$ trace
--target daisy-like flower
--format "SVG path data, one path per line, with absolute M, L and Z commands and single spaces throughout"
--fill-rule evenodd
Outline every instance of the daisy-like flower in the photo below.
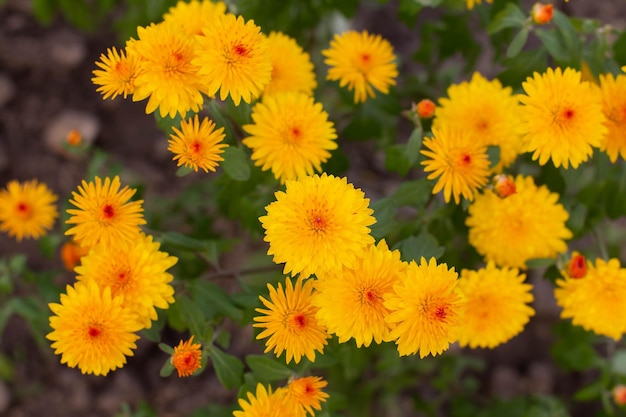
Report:
M 370 34 L 366 31 L 359 32 L 355 31 L 348 31 L 341 34 L 336 34 L 330 44 L 330 48 L 322 51 L 322 55 L 326 58 L 324 62 L 330 67 L 326 79 L 333 81 L 339 81 L 340 87 L 347 86 L 350 91 L 354 90 L 354 103 L 364 102 L 369 97 L 375 97 L 374 89 L 384 94 L 388 93 L 391 86 L 395 85 L 398 72 L 395 60 L 396 58 L 391 44 L 379 35 Z
M 60 294 L 60 304 L 50 302 L 49 306 L 54 315 L 50 317 L 50 325 L 53 331 L 45 336 L 54 343 L 50 346 L 55 350 L 55 354 L 61 354 L 61 363 L 65 363 L 72 368 L 78 366 L 83 374 L 106 375 L 111 371 L 121 367 L 126 363 L 126 356 L 132 356 L 136 346 L 135 342 L 139 337 L 134 333 L 140 330 L 140 325 L 134 320 L 130 311 L 122 307 L 123 297 L 112 297 L 110 288 L 100 289 L 94 281 L 83 283 L 77 283 L 74 287 L 67 285 L 67 294 Z
M 317 309 L 311 302 L 313 290 L 313 284 L 312 280 L 303 281 L 301 277 L 297 279 L 296 284 L 292 284 L 291 280 L 287 276 L 284 289 L 280 282 L 276 289 L 268 283 L 269 295 L 269 300 L 261 296 L 259 298 L 266 308 L 257 308 L 256 311 L 262 315 L 254 317 L 255 322 L 252 326 L 265 329 L 257 335 L 257 339 L 267 338 L 265 354 L 273 349 L 278 358 L 285 351 L 287 364 L 293 359 L 298 364 L 304 355 L 314 363 L 316 351 L 322 353 L 329 337 L 325 327 L 321 326 L 316 317 Z
M 580 326 L 597 334 L 607 336 L 617 341 L 621 339 L 626 331 L 626 269 L 622 267 L 618 259 L 613 258 L 608 261 L 597 258 L 594 265 L 591 261 L 587 261 L 587 274 L 581 278 L 572 278 L 565 275 L 564 279 L 556 280 L 557 287 L 554 292 L 557 303 L 563 309 L 560 317 L 564 319 L 571 318 L 574 325 Z
M 239 407 L 242 409 L 233 411 L 233 417 L 279 417 L 289 415 L 287 411 L 293 408 L 285 402 L 285 391 L 282 389 L 273 392 L 270 386 L 266 387 L 262 384 L 258 382 L 256 389 L 256 393 L 247 392 L 247 401 L 243 398 L 238 398 Z
M 226 14 L 226 4 L 220 1 L 215 2 L 208 0 L 192 0 L 190 1 L 178 1 L 176 5 L 170 8 L 168 12 L 163 16 L 163 20 L 180 28 L 186 34 L 190 36 L 202 35 L 202 27 L 212 25 L 216 17 Z
M 221 155 L 228 145 L 222 142 L 225 136 L 223 127 L 216 130 L 216 124 L 205 116 L 200 124 L 197 113 L 193 118 L 181 122 L 180 130 L 173 126 L 173 132 L 170 136 L 168 150 L 175 154 L 173 159 L 177 161 L 178 166 L 182 165 L 192 168 L 197 172 L 198 168 L 202 169 L 206 172 L 215 171 L 219 161 L 223 161 Z
M 471 10 L 477 4 L 481 4 L 482 2 L 482 0 L 466 0 L 466 4 L 467 8 Z M 486 3 L 490 3 L 490 4 L 494 1 L 492 0 L 486 0 Z
M 436 110 L 433 128 L 438 129 L 444 126 L 454 126 L 471 137 L 471 141 L 488 146 L 498 146 L 500 150 L 500 159 L 498 164 L 494 167 L 494 171 L 498 171 L 509 166 L 516 158 L 521 150 L 522 127 L 521 108 L 517 97 L 513 95 L 511 87 L 503 87 L 500 81 L 496 79 L 489 81 L 476 71 L 469 82 L 464 82 L 450 86 L 447 91 L 448 98 L 439 98 L 439 105 Z
M 46 234 L 53 226 L 58 214 L 55 203 L 58 198 L 45 184 L 34 179 L 21 183 L 14 180 L 9 182 L 5 189 L 0 190 L 0 230 L 20 241 L 24 238 L 38 238 Z
M 409 263 L 406 273 L 394 287 L 394 292 L 385 295 L 384 304 L 391 312 L 386 318 L 387 322 L 394 327 L 391 332 L 391 339 L 396 341 L 398 351 L 401 356 L 419 353 L 421 358 L 430 354 L 434 356 L 448 349 L 449 345 L 457 340 L 462 320 L 465 303 L 457 290 L 458 275 L 453 268 L 449 269 L 446 264 L 437 264 L 435 257 L 428 261 L 422 257 L 418 265 L 414 260 Z
M 400 280 L 400 276 L 406 272 L 407 264 L 400 259 L 400 254 L 399 250 L 391 251 L 383 239 L 377 246 L 370 246 L 352 268 L 345 268 L 318 275 L 318 280 L 314 282 L 316 291 L 313 297 L 313 304 L 320 308 L 316 316 L 328 329 L 329 333 L 338 335 L 339 343 L 343 343 L 354 337 L 357 347 L 370 345 L 373 339 L 378 344 L 389 339 L 390 329 L 389 324 L 385 322 L 385 317 L 390 313 L 383 303 L 385 295 L 393 292 L 393 286 Z
M 467 303 L 463 322 L 459 336 L 459 343 L 461 347 L 469 346 L 471 348 L 493 348 L 508 341 L 513 337 L 521 332 L 535 312 L 528 304 L 533 302 L 532 285 L 524 283 L 525 274 L 520 274 L 516 268 L 497 268 L 493 262 L 489 262 L 486 267 L 478 270 L 462 270 L 458 285 L 458 290 L 464 297 Z
M 95 63 L 99 69 L 92 70 L 94 77 L 91 79 L 94 85 L 99 86 L 96 91 L 102 94 L 104 99 L 114 99 L 120 94 L 125 100 L 128 95 L 132 95 L 134 91 L 135 80 L 139 72 L 140 60 L 136 54 L 128 53 L 124 50 L 118 52 L 117 48 L 113 47 L 107 49 L 107 54 L 101 54 L 100 60 Z
M 523 128 L 525 132 L 523 150 L 533 153 L 532 160 L 538 160 L 540 165 L 544 165 L 551 159 L 555 167 L 563 166 L 577 168 L 579 164 L 587 160 L 593 152 L 593 147 L 599 147 L 606 133 L 605 117 L 602 111 L 601 96 L 597 87 L 589 82 L 581 82 L 581 73 L 571 68 L 565 70 L 548 68 L 544 74 L 535 73 L 521 84 L 526 93 L 518 96 L 523 105 L 522 110 Z
M 602 102 L 603 110 L 606 120 L 607 133 L 604 140 L 599 148 L 606 152 L 610 158 L 611 162 L 615 162 L 619 156 L 626 160 L 626 75 L 621 74 L 616 77 L 611 74 L 600 75 L 600 87 L 602 95 Z
M 313 98 L 303 93 L 279 93 L 274 95 L 264 96 L 263 101 L 256 104 L 253 108 L 252 116 L 253 123 L 242 127 L 250 136 L 244 139 L 243 143 L 252 149 L 252 158 L 257 166 L 261 166 L 263 171 L 270 169 L 275 177 L 282 182 L 294 179 L 321 171 L 321 166 L 331 155 L 329 151 L 337 148 L 336 140 L 337 136 L 333 123 L 328 120 L 328 115 L 323 109 L 321 103 L 315 103 Z
M 373 210 L 368 207 L 369 201 L 361 190 L 348 183 L 346 178 L 339 178 L 325 173 L 320 176 L 316 175 L 286 182 L 286 191 L 275 192 L 276 200 L 266 207 L 267 215 L 259 218 L 265 230 L 264 240 L 269 243 L 268 255 L 272 255 L 275 263 L 285 263 L 284 272 L 307 277 L 313 274 L 352 265 L 368 245 L 375 243 L 368 226 L 374 223 Z
M 181 340 L 178 346 L 174 346 L 174 352 L 171 357 L 170 360 L 172 364 L 176 369 L 179 377 L 187 377 L 192 375 L 199 369 L 201 368 L 202 352 L 201 345 L 198 343 L 193 343 L 194 336 L 192 335 L 189 340 L 185 341 Z
M 160 246 L 159 242 L 153 242 L 153 237 L 139 232 L 135 239 L 128 244 L 106 245 L 96 245 L 81 261 L 81 265 L 75 268 L 78 280 L 94 280 L 101 288 L 110 287 L 113 296 L 124 295 L 123 306 L 136 315 L 136 320 L 145 328 L 151 328 L 151 320 L 157 320 L 157 314 L 155 308 L 167 309 L 174 300 L 174 290 L 170 283 L 173 279 L 172 274 L 165 272 L 177 262 L 177 258 L 159 250 Z
M 143 200 L 128 202 L 137 191 L 126 186 L 121 189 L 120 177 L 116 176 L 112 180 L 107 176 L 103 182 L 99 177 L 95 177 L 95 181 L 87 182 L 83 179 L 82 184 L 78 186 L 78 192 L 72 192 L 73 199 L 69 201 L 77 209 L 68 209 L 67 213 L 72 216 L 65 223 L 75 225 L 64 233 L 67 235 L 74 235 L 74 239 L 82 246 L 92 247 L 98 244 L 117 246 L 121 243 L 133 241 L 140 230 L 139 226 L 146 223 L 143 217 Z
M 294 39 L 280 32 L 271 32 L 267 39 L 271 57 L 272 70 L 271 75 L 271 80 L 264 89 L 263 94 L 267 95 L 284 92 L 301 92 L 311 96 L 317 85 L 313 64 L 308 53 L 301 48 Z
M 203 83 L 207 88 L 207 94 L 213 96 L 219 89 L 221 101 L 231 97 L 235 105 L 239 105 L 242 98 L 247 104 L 259 96 L 271 79 L 272 65 L 271 57 L 266 38 L 252 20 L 244 21 L 243 17 L 227 14 L 217 18 L 212 24 L 203 28 L 203 36 L 197 36 L 196 58 L 192 62 L 199 67 L 198 71 Z
M 489 161 L 487 153 L 487 146 L 479 141 L 473 139 L 465 130 L 456 128 L 451 125 L 446 125 L 433 129 L 434 138 L 425 138 L 423 142 L 425 149 L 420 152 L 427 158 L 420 163 L 424 166 L 424 171 L 428 173 L 427 179 L 438 179 L 432 191 L 434 195 L 443 190 L 444 200 L 448 203 L 452 195 L 456 204 L 460 203 L 460 196 L 468 200 L 473 200 L 475 193 L 479 189 L 487 184 L 489 175 Z
M 134 40 L 128 43 L 126 47 L 128 54 L 134 54 L 140 58 L 140 70 L 135 80 L 135 86 L 132 97 L 133 101 L 139 101 L 148 98 L 146 106 L 146 114 L 152 113 L 158 109 L 161 117 L 168 116 L 172 118 L 178 113 L 183 116 L 189 111 L 199 112 L 203 103 L 203 85 L 198 75 L 198 69 L 192 62 L 195 44 L 194 38 L 179 30 L 178 25 L 166 21 L 146 27 L 137 27 L 139 40 Z
M 299 406 L 313 417 L 315 414 L 315 410 L 321 410 L 321 403 L 325 401 L 330 396 L 321 390 L 328 385 L 320 376 L 309 376 L 307 377 L 297 378 L 291 379 L 288 383 L 287 390 L 285 398 L 285 402 L 291 404 L 295 404 Z
M 520 268 L 525 268 L 527 260 L 535 258 L 553 258 L 567 249 L 565 240 L 572 237 L 572 232 L 565 226 L 570 214 L 558 203 L 559 195 L 551 192 L 546 186 L 536 186 L 532 177 L 519 175 L 515 180 L 515 193 L 503 198 L 497 195 L 493 190 L 487 189 L 476 197 L 475 201 L 469 206 L 469 214 L 465 224 L 469 227 L 469 243 L 488 261 L 493 261 L 496 265 Z

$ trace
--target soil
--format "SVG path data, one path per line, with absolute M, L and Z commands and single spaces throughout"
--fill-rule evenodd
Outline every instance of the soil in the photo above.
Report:
M 121 164 L 127 177 L 141 178 L 147 194 L 176 193 L 194 179 L 176 177 L 163 133 L 156 127 L 153 116 L 144 114 L 144 105 L 127 100 L 103 101 L 90 80 L 94 63 L 107 48 L 118 43 L 114 33 L 105 31 L 89 34 L 77 30 L 59 18 L 48 26 L 41 26 L 29 12 L 29 1 L 7 1 L 0 9 L 0 186 L 13 179 L 22 180 L 37 178 L 43 181 L 64 201 L 85 176 L 90 159 L 73 157 L 48 138 L 55 129 L 72 128 L 72 123 L 90 130 L 95 145 L 109 154 L 111 163 Z M 0 354 L 13 362 L 14 376 L 4 381 L 0 377 L 0 415 L 5 417 L 74 416 L 112 417 L 125 402 L 134 407 L 146 402 L 161 417 L 190 415 L 196 408 L 213 403 L 235 404 L 236 392 L 226 390 L 220 385 L 211 369 L 194 378 L 160 378 L 159 371 L 166 357 L 155 344 L 142 339 L 135 356 L 130 359 L 128 365 L 105 378 L 81 375 L 79 371 L 62 365 L 47 345 L 39 345 L 24 320 L 13 315 L 0 339 Z M 537 315 L 523 334 L 495 351 L 476 353 L 488 360 L 488 370 L 481 378 L 486 392 L 506 399 L 520 393 L 541 393 L 568 396 L 595 375 L 565 373 L 556 368 L 549 356 L 549 347 L 552 340 L 551 327 L 559 315 L 546 282 L 536 280 Z M 57 256 L 49 259 L 41 255 L 36 242 L 26 241 L 18 243 L 0 233 L 0 258 L 7 259 L 17 253 L 28 253 L 28 267 L 35 271 L 60 271 L 52 278 L 57 283 L 71 282 L 73 277 L 63 269 Z M 617 25 L 624 24 L 612 1 L 596 2 L 572 0 L 569 7 L 579 7 L 581 13 L 597 13 L 599 9 Z M 262 351 L 247 329 L 235 334 L 230 353 L 238 355 Z M 163 340 L 171 345 L 178 343 L 180 335 L 166 330 Z M 575 415 L 590 415 L 590 408 L 580 408 Z M 597 9 L 598 2 L 607 7 Z

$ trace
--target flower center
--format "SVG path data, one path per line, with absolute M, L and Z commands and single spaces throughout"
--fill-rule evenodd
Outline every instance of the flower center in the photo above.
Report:
M 374 305 L 380 298 L 378 294 L 374 291 L 371 289 L 367 289 L 361 293 L 361 303 L 364 304 Z
M 288 142 L 291 143 L 295 143 L 299 142 L 302 136 L 302 132 L 300 128 L 296 126 L 292 126 L 288 131 Z
M 197 140 L 193 140 L 189 145 L 191 153 L 194 154 L 199 154 L 202 150 L 202 144 Z
M 88 329 L 88 336 L 93 339 L 98 337 L 102 332 L 102 330 L 94 325 L 90 325 Z
M 234 54 L 240 57 L 246 57 L 248 56 L 250 51 L 242 44 L 237 44 L 233 46 L 233 50 Z
M 434 318 L 439 321 L 443 321 L 445 320 L 447 316 L 447 312 L 445 307 L 441 306 L 436 308 L 434 314 Z
M 460 155 L 460 164 L 466 166 L 470 164 L 472 160 L 470 155 L 466 153 L 464 153 Z
M 112 219 L 115 215 L 115 211 L 112 205 L 108 204 L 106 204 L 102 209 L 102 213 L 104 218 L 107 220 Z
M 30 206 L 30 205 L 25 202 L 22 201 L 17 203 L 16 208 L 15 206 L 17 216 L 24 220 L 26 220 L 32 217 L 32 210 Z
M 304 314 L 300 313 L 297 314 L 296 314 L 291 318 L 291 322 L 292 326 L 299 330 L 303 329 L 306 325 L 307 323 L 307 319 Z

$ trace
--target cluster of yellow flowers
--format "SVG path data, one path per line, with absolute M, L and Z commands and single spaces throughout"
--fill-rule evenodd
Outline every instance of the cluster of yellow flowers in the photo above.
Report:
M 174 277 L 166 271 L 177 262 L 177 258 L 159 250 L 160 244 L 141 231 L 140 225 L 144 224 L 142 201 L 129 201 L 136 192 L 127 186 L 121 188 L 120 178 L 116 176 L 112 179 L 96 177 L 94 182 L 83 182 L 69 202 L 77 208 L 67 210 L 71 216 L 66 222 L 72 226 L 65 234 L 73 236 L 77 244 L 87 252 L 80 260 L 80 265 L 75 268 L 77 282 L 73 285 L 68 285 L 65 293 L 60 295 L 60 303 L 53 303 L 49 305 L 54 315 L 50 317 L 50 325 L 53 330 L 48 336 L 56 353 L 61 355 L 61 362 L 80 369 L 82 373 L 103 375 L 124 365 L 127 357 L 132 355 L 139 337 L 136 333 L 142 329 L 151 327 L 152 321 L 157 319 L 156 308 L 166 309 L 173 301 L 174 290 L 170 283 Z
M 321 166 L 330 156 L 330 151 L 337 148 L 335 128 L 321 104 L 314 101 L 313 93 L 317 85 L 313 64 L 308 53 L 304 52 L 294 39 L 280 32 L 272 32 L 266 36 L 254 22 L 226 12 L 225 3 L 195 0 L 190 2 L 180 2 L 166 13 L 160 23 L 138 28 L 138 39 L 129 39 L 122 51 L 112 48 L 102 55 L 94 73 L 93 81 L 104 98 L 129 97 L 136 101 L 147 99 L 146 113 L 158 111 L 161 116 L 186 116 L 189 112 L 200 113 L 206 98 L 225 100 L 230 97 L 235 105 L 257 101 L 252 110 L 252 123 L 242 127 L 249 136 L 242 142 L 252 150 L 252 160 L 264 170 L 270 170 L 280 182 L 321 171 Z M 333 38 L 329 48 L 322 52 L 329 69 L 326 79 L 334 80 L 354 91 L 354 102 L 362 102 L 375 95 L 374 89 L 386 94 L 398 75 L 392 45 L 378 35 L 365 32 L 348 31 Z M 214 171 L 226 147 L 224 131 L 206 117 L 200 122 L 197 115 L 182 122 L 180 129 L 175 128 L 169 142 L 169 150 L 174 153 L 179 166 L 183 165 L 197 170 Z
M 317 351 L 322 354 L 328 338 L 335 334 L 341 344 L 353 339 L 358 347 L 395 340 L 400 356 L 418 353 L 421 357 L 439 354 L 457 340 L 463 346 L 495 347 L 520 333 L 534 311 L 528 304 L 532 301 L 531 285 L 524 283 L 525 275 L 515 268 L 497 268 L 493 262 L 478 271 L 462 270 L 460 279 L 453 268 L 437 263 L 435 259 L 406 262 L 402 261 L 398 250 L 390 250 L 383 239 L 376 245 L 369 228 L 375 221 L 363 192 L 342 178 L 322 174 L 286 181 L 286 191 L 276 192 L 276 200 L 267 206 L 267 215 L 260 218 L 265 230 L 265 239 L 269 244 L 269 253 L 276 263 L 284 263 L 284 272 L 297 277 L 295 284 L 287 276 L 284 287 L 280 282 L 276 288 L 268 283 L 269 299 L 259 297 L 266 308 L 258 308 L 254 326 L 263 329 L 256 338 L 266 339 L 266 352 L 273 350 L 278 357 L 285 351 L 286 362 L 299 362 L 303 356 L 314 362 Z
M 321 410 L 321 403 L 328 399 L 328 394 L 321 390 L 328 384 L 321 377 L 309 376 L 308 377 L 294 378 L 289 380 L 286 387 L 281 387 L 273 391 L 271 387 L 266 387 L 262 384 L 257 384 L 255 393 L 247 392 L 247 400 L 243 398 L 239 398 L 239 405 L 241 409 L 233 412 L 234 417 L 259 416 L 283 416 L 306 417 L 307 414 L 313 417 L 315 414 L 315 410 Z

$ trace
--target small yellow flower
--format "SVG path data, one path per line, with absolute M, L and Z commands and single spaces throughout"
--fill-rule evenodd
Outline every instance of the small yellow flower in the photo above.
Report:
M 330 44 L 330 48 L 322 51 L 322 55 L 326 58 L 324 62 L 330 67 L 326 79 L 339 82 L 340 87 L 347 86 L 350 91 L 354 90 L 354 103 L 364 102 L 368 97 L 375 97 L 374 89 L 384 94 L 388 93 L 391 86 L 395 85 L 398 72 L 395 60 L 396 58 L 391 44 L 379 35 L 370 34 L 366 31 L 359 32 L 353 31 L 348 31 L 341 34 L 336 34 Z
M 302 92 L 310 97 L 317 85 L 313 64 L 308 53 L 299 46 L 294 39 L 280 32 L 271 32 L 268 36 L 268 47 L 270 51 L 272 65 L 271 80 L 265 88 L 263 94 L 265 95 L 288 92 Z
M 118 95 L 122 95 L 124 99 L 133 94 L 135 86 L 135 80 L 139 72 L 140 64 L 140 60 L 137 55 L 132 53 L 128 54 L 125 50 L 119 51 L 115 47 L 107 49 L 107 54 L 101 54 L 100 61 L 95 62 L 99 69 L 93 70 L 94 77 L 92 79 L 93 84 L 99 86 L 96 91 L 102 94 L 104 99 L 110 98 L 115 99 Z
M 214 172 L 219 162 L 224 160 L 221 155 L 228 145 L 221 142 L 225 139 L 224 128 L 216 129 L 215 123 L 205 117 L 200 124 L 197 113 L 193 118 L 181 122 L 180 130 L 173 126 L 173 132 L 170 136 L 168 150 L 175 154 L 173 159 L 177 161 L 178 166 L 182 165 L 193 168 L 197 172 L 199 167 L 208 173 L 210 171 Z
M 321 410 L 321 403 L 325 401 L 330 396 L 321 390 L 328 385 L 321 377 L 312 376 L 297 378 L 291 379 L 288 383 L 286 397 L 285 399 L 287 403 L 296 404 L 309 413 L 311 417 L 315 415 L 315 410 Z
M 46 185 L 35 180 L 27 181 L 23 183 L 14 180 L 8 183 L 6 189 L 0 190 L 0 229 L 20 241 L 24 238 L 38 238 L 46 234 L 53 226 L 58 214 L 55 203 L 58 198 Z

